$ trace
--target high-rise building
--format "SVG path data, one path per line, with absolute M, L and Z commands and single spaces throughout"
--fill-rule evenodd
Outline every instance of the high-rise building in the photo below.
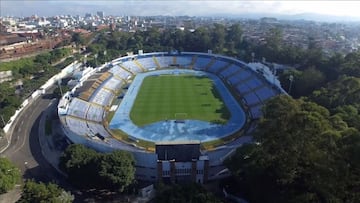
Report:
M 105 15 L 103 11 L 97 11 L 97 15 L 101 18 L 104 18 Z
M 91 18 L 92 16 L 92 14 L 90 13 L 86 13 L 85 16 L 85 18 Z

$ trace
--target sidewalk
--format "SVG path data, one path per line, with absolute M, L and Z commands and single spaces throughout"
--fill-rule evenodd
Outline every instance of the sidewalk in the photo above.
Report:
M 60 123 L 57 116 L 57 106 L 58 100 L 53 100 L 50 106 L 42 113 L 41 118 L 39 124 L 39 142 L 41 147 L 41 151 L 44 158 L 62 175 L 66 176 L 66 174 L 61 171 L 58 166 L 60 157 L 67 145 L 65 136 L 63 134 Z M 51 132 L 48 136 L 45 131 L 47 125 L 51 125 Z M 51 124 L 47 124 L 47 122 L 51 122 Z
M 20 199 L 21 195 L 22 189 L 21 185 L 16 185 L 14 189 L 11 190 L 6 193 L 2 194 L 0 194 L 0 203 L 15 203 Z
M 0 153 L 2 153 L 7 148 L 8 142 L 6 135 L 5 134 L 1 137 L 0 138 Z

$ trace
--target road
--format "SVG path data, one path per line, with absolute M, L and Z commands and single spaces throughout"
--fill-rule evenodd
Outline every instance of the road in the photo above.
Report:
M 42 155 L 38 137 L 38 126 L 41 114 L 49 105 L 52 101 L 50 99 L 46 99 L 39 97 L 36 101 L 32 102 L 26 110 L 24 110 L 13 127 L 13 131 L 11 139 L 11 144 L 9 147 L 2 155 L 10 159 L 22 172 L 24 178 L 32 178 L 39 181 L 56 181 L 60 175 L 53 172 L 55 171 L 52 167 L 45 159 Z
M 84 202 L 84 198 L 88 198 L 87 194 L 81 195 L 83 194 L 77 192 L 80 191 L 67 182 L 66 178 L 55 169 L 45 158 L 41 150 L 45 146 L 40 146 L 39 136 L 46 136 L 44 135 L 39 135 L 39 122 L 43 112 L 50 106 L 53 101 L 51 96 L 47 95 L 43 97 L 41 96 L 34 101 L 22 112 L 14 123 L 10 146 L 0 155 L 8 158 L 20 169 L 24 179 L 33 179 L 37 181 L 48 182 L 54 182 L 67 191 L 70 191 L 75 197 L 75 202 Z M 0 197 L 0 203 L 4 202 L 5 203 L 16 202 L 20 195 L 21 191 L 19 187 Z M 52 92 L 56 87 L 52 87 L 48 92 Z

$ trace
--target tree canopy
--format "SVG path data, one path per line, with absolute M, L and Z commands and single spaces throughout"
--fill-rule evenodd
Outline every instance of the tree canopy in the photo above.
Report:
M 50 183 L 46 184 L 42 182 L 38 183 L 32 180 L 27 180 L 25 183 L 21 197 L 18 201 L 18 203 L 27 203 L 31 202 L 44 203 L 70 203 L 74 201 L 74 196 L 70 194 L 72 193 L 67 192 L 54 183 Z
M 0 71 L 10 71 L 13 78 L 11 81 L 2 82 L 0 86 L 0 113 L 3 118 L 0 118 L 0 127 L 4 127 L 2 120 L 6 123 L 15 112 L 20 106 L 22 101 L 31 94 L 48 80 L 52 76 L 61 70 L 61 69 L 52 66 L 53 63 L 58 61 L 63 58 L 71 54 L 70 49 L 64 48 L 60 49 L 56 49 L 49 52 L 40 54 L 34 57 L 27 58 L 23 58 L 15 61 L 0 63 Z M 15 87 L 14 83 L 18 83 L 18 81 L 22 81 L 22 85 L 18 85 L 18 87 Z
M 69 146 L 64 152 L 60 159 L 60 168 L 67 173 L 70 181 L 76 185 L 85 188 L 95 188 L 116 190 L 121 192 L 134 182 L 135 174 L 135 170 L 134 166 L 135 162 L 133 157 L 129 152 L 121 151 L 114 151 L 110 153 L 99 153 L 80 144 L 75 144 Z
M 20 180 L 20 172 L 18 168 L 11 163 L 8 159 L 0 157 L 0 194 L 5 193 L 10 190 L 14 188 L 15 184 L 19 182 Z
M 201 185 L 194 183 L 190 183 L 188 184 L 179 185 L 177 184 L 167 185 L 159 184 L 157 188 L 155 200 L 155 202 L 160 203 L 169 203 L 182 202 L 187 203 L 187 202 L 210 203 L 220 203 L 222 202 L 211 193 L 205 190 Z
M 240 183 L 244 185 L 244 195 L 252 202 L 354 202 L 359 201 L 360 196 L 355 192 L 359 190 L 360 173 L 356 168 L 359 160 L 358 155 L 360 149 L 357 141 L 360 137 L 360 133 L 354 128 L 349 128 L 345 125 L 339 128 L 336 124 L 343 122 L 341 118 L 333 119 L 328 110 L 314 103 L 301 100 L 296 100 L 284 95 L 273 98 L 264 106 L 264 116 L 260 121 L 254 137 L 255 143 L 239 148 L 234 156 L 227 161 L 227 165 Z M 354 152 L 358 154 L 349 157 L 346 153 Z M 348 139 L 353 140 L 351 144 Z M 260 196 L 255 194 L 265 194 Z

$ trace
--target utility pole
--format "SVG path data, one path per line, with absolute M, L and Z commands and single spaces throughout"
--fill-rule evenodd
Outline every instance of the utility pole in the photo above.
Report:
M 85 54 L 83 59 L 83 63 L 85 67 L 86 66 L 87 60 L 87 55 Z
M 96 54 L 94 55 L 95 61 L 95 69 L 97 66 L 97 60 L 98 54 Z
M 6 126 L 6 124 L 2 115 L 0 115 L 4 126 Z
M 290 95 L 291 91 L 292 85 L 294 79 L 292 74 L 291 76 L 290 74 L 289 79 L 290 83 L 288 92 Z
M 58 79 L 57 82 L 60 89 L 61 97 L 63 97 L 63 93 L 61 85 L 61 79 Z

